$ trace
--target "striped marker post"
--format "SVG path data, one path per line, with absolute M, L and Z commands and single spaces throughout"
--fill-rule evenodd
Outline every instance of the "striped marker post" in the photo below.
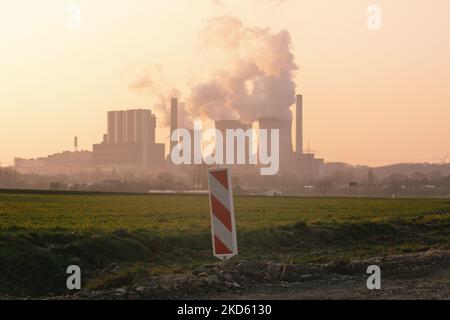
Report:
M 211 217 L 212 237 L 214 256 L 224 261 L 229 259 L 238 254 L 237 239 L 236 235 L 235 220 L 230 169 L 228 168 L 222 168 L 220 169 L 208 169 L 208 176 L 209 192 Z

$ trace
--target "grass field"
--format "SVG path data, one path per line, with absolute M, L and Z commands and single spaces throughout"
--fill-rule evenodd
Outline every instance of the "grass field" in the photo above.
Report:
M 44 295 L 64 292 L 67 266 L 75 263 L 82 267 L 85 282 L 87 286 L 109 285 L 115 281 L 124 281 L 135 272 L 156 273 L 185 272 L 198 265 L 216 260 L 211 255 L 210 220 L 208 198 L 204 196 L 158 195 L 93 195 L 0 193 L 0 295 Z M 235 202 L 240 258 L 249 259 L 303 262 L 327 262 L 369 257 L 382 254 L 413 252 L 434 248 L 450 249 L 450 200 L 426 199 L 361 199 L 266 197 L 236 197 Z M 122 279 L 110 279 L 106 276 L 99 276 L 97 271 L 107 267 L 113 263 L 125 265 Z

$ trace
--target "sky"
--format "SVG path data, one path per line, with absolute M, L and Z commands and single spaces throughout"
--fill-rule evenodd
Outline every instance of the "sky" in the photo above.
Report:
M 298 67 L 294 75 L 296 92 L 304 96 L 304 142 L 328 161 L 342 161 L 347 163 L 376 166 L 399 162 L 439 162 L 450 150 L 450 2 L 446 0 L 344 0 L 305 0 L 136 0 L 132 1 L 118 0 L 0 0 L 0 165 L 12 165 L 14 157 L 32 158 L 72 149 L 74 135 L 78 136 L 81 149 L 92 150 L 92 144 L 100 142 L 106 130 L 106 111 L 139 107 L 152 109 L 175 88 L 181 99 L 187 101 L 194 87 L 208 78 L 215 51 L 205 51 L 198 39 L 210 20 L 219 17 L 231 17 L 247 28 L 256 28 L 275 35 L 285 30 L 290 34 L 292 52 Z M 142 70 L 156 70 L 157 84 L 153 90 L 135 90 L 130 84 Z M 367 26 L 368 6 L 375 3 L 381 10 L 381 30 L 370 30 Z M 80 9 L 80 27 L 74 29 L 66 26 L 71 13 L 66 10 L 74 4 Z M 160 142 L 165 141 L 169 131 L 159 128 L 158 137 Z

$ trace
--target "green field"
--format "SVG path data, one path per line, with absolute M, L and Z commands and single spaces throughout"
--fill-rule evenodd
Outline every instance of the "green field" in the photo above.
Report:
M 151 273 L 188 272 L 194 266 L 215 261 L 211 254 L 210 220 L 208 198 L 204 196 L 158 195 L 101 195 L 0 193 L 0 295 L 46 295 L 52 293 L 64 293 L 66 275 L 65 270 L 69 264 L 79 264 L 82 268 L 86 285 L 96 287 L 112 284 L 116 281 L 125 281 L 135 273 Z M 326 262 L 367 257 L 384 254 L 412 252 L 433 248 L 450 249 L 450 199 L 361 199 L 266 197 L 235 197 L 235 205 L 240 258 L 245 259 L 271 260 L 301 263 L 306 262 Z M 100 276 L 98 271 L 111 265 L 113 262 L 124 268 L 123 278 L 111 279 L 104 275 Z

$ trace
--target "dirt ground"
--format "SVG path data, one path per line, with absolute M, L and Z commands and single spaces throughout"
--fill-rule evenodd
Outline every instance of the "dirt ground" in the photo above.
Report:
M 285 282 L 257 285 L 239 294 L 227 294 L 214 296 L 218 299 L 272 299 L 276 300 L 331 299 L 426 299 L 450 300 L 450 251 L 433 251 L 430 252 L 412 255 L 395 256 L 356 262 L 360 265 L 369 265 L 376 264 L 381 267 L 382 279 L 382 290 L 368 290 L 366 284 L 368 275 L 330 273 L 327 277 L 317 280 L 289 283 Z
M 173 274 L 135 279 L 132 284 L 118 288 L 110 288 L 106 290 L 83 290 L 76 295 L 61 297 L 55 297 L 51 299 L 134 299 L 138 300 L 155 299 L 188 300 L 203 299 L 226 300 L 255 300 L 346 299 L 427 299 L 450 300 L 450 250 L 431 250 L 426 252 L 403 255 L 398 255 L 348 262 L 337 262 L 326 264 L 296 265 L 286 265 L 274 262 L 261 262 L 233 260 L 200 267 L 187 274 Z M 381 267 L 381 290 L 369 290 L 366 285 L 368 277 L 367 268 L 372 265 Z

